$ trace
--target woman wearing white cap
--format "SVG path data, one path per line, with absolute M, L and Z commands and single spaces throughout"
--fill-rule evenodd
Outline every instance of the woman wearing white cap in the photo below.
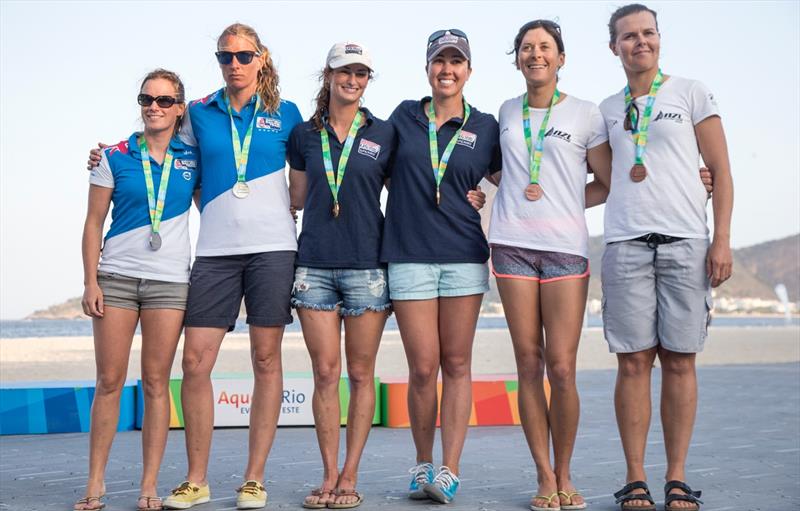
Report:
M 312 364 L 315 384 L 312 404 L 316 430 L 324 468 L 322 484 L 307 496 L 303 503 L 304 508 L 352 508 L 361 504 L 363 497 L 356 489 L 358 466 L 371 427 L 375 409 L 374 367 L 380 338 L 391 307 L 388 292 L 386 269 L 379 259 L 380 243 L 383 226 L 380 197 L 394 148 L 394 131 L 390 123 L 376 118 L 360 102 L 372 75 L 373 64 L 369 52 L 358 42 L 341 42 L 331 48 L 320 77 L 322 84 L 316 99 L 316 109 L 311 119 L 295 127 L 290 137 L 289 148 L 291 205 L 304 212 L 291 304 L 297 309 Z M 347 442 L 344 466 L 338 469 L 340 413 L 339 388 L 341 372 L 341 324 L 345 329 L 344 344 L 347 360 L 347 373 L 351 392 L 347 417 Z

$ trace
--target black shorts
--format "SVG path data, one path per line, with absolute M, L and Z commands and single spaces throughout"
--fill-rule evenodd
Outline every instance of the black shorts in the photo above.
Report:
M 256 326 L 281 326 L 292 323 L 290 303 L 294 274 L 295 251 L 278 251 L 228 256 L 197 257 L 191 271 L 185 327 L 220 327 L 233 331 L 244 296 L 248 324 Z

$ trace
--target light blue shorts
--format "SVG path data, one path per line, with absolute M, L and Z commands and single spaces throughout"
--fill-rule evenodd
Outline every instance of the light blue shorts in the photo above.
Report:
M 291 301 L 292 307 L 299 308 L 330 311 L 337 310 L 341 316 L 360 316 L 366 311 L 383 311 L 391 308 L 388 291 L 386 272 L 384 268 L 366 269 L 338 269 L 301 267 L 296 268 Z
M 440 297 L 453 297 L 466 296 L 486 293 L 489 288 L 488 283 L 489 271 L 486 264 L 464 263 L 432 264 L 422 263 L 389 263 L 389 280 L 390 296 L 392 300 L 422 300 Z

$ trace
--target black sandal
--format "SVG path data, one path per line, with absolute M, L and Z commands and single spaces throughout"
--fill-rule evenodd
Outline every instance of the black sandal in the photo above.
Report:
M 703 491 L 693 491 L 685 482 L 677 480 L 673 480 L 666 483 L 664 488 L 665 496 L 665 507 L 666 511 L 698 511 L 700 508 L 699 504 L 703 503 L 699 498 Z M 676 501 L 685 501 L 694 504 L 694 507 L 673 507 L 669 504 Z M 669 494 L 672 489 L 680 489 L 684 494 L 677 493 Z
M 620 490 L 614 494 L 617 504 L 620 504 L 621 511 L 656 511 L 655 502 L 650 493 L 648 485 L 645 481 L 635 481 L 627 484 Z M 625 505 L 628 501 L 639 500 L 649 501 L 649 505 L 639 506 Z M 631 493 L 637 489 L 643 489 L 646 493 Z

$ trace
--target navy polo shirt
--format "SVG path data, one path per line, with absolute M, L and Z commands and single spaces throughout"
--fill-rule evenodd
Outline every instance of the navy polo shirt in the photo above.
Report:
M 380 267 L 380 249 L 384 219 L 381 209 L 380 196 L 394 151 L 394 129 L 390 123 L 376 118 L 366 109 L 362 108 L 366 122 L 359 128 L 351 150 L 338 196 L 340 211 L 338 218 L 332 216 L 333 198 L 327 179 L 323 162 L 320 134 L 311 121 L 296 125 L 290 136 L 288 152 L 291 169 L 306 172 L 308 185 L 302 227 L 298 242 L 297 265 L 318 268 L 346 268 L 363 269 Z M 333 171 L 336 176 L 343 145 L 325 118 L 323 123 L 329 135 Z
M 393 263 L 485 263 L 489 256 L 489 248 L 481 226 L 480 214 L 467 202 L 466 193 L 477 186 L 483 177 L 501 169 L 498 123 L 492 115 L 483 113 L 471 106 L 471 114 L 452 153 L 440 186 L 441 203 L 438 207 L 435 199 L 436 185 L 431 164 L 428 133 L 428 117 L 422 105 L 431 100 L 427 97 L 420 100 L 408 100 L 401 103 L 391 115 L 389 120 L 395 128 L 397 140 L 396 151 L 392 166 L 381 260 Z M 452 118 L 438 129 L 438 148 L 440 158 L 449 142 L 462 123 L 462 118 Z

